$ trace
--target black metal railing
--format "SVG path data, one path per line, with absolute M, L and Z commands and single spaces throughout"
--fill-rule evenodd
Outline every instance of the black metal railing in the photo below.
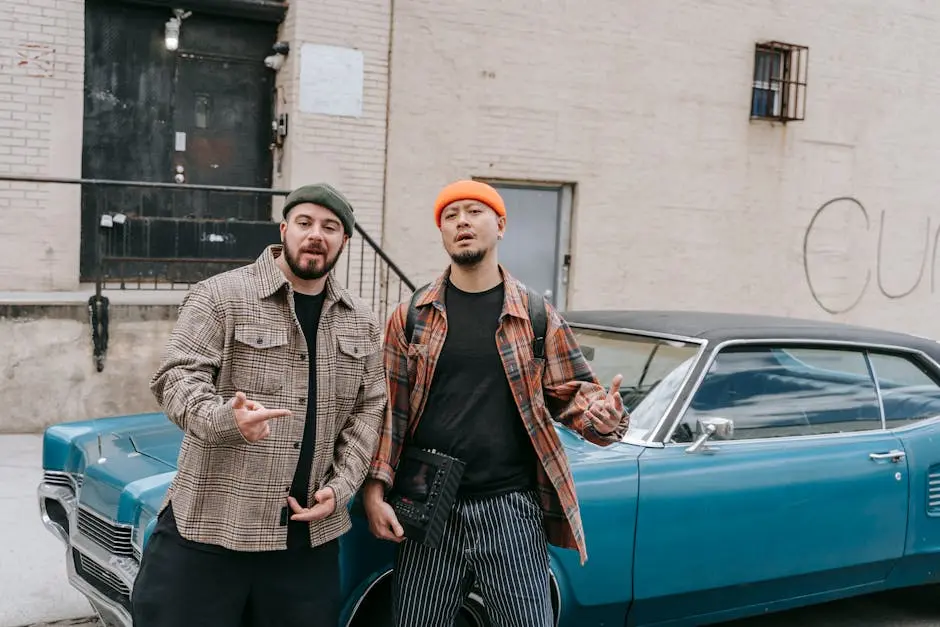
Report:
M 79 186 L 82 217 L 80 279 L 95 284 L 95 295 L 88 301 L 98 369 L 102 369 L 107 346 L 108 300 L 105 293 L 110 290 L 186 290 L 194 283 L 213 275 L 254 261 L 266 245 L 280 242 L 279 225 L 273 218 L 276 198 L 288 195 L 288 191 L 275 189 L 75 178 L 62 178 L 0 174 L 0 182 L 30 186 L 64 185 Z M 410 295 L 416 287 L 358 222 L 355 236 L 350 239 L 332 272 L 347 288 L 370 304 L 381 320 L 385 320 L 395 305 Z

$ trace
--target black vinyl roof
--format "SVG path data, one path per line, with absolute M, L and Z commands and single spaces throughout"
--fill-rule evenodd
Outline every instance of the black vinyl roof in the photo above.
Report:
M 618 310 L 596 311 L 569 311 L 562 314 L 571 325 L 584 324 L 703 339 L 713 342 L 741 339 L 825 340 L 871 344 L 881 344 L 921 350 L 936 358 L 940 355 L 940 345 L 936 341 L 909 334 L 834 322 L 785 317 L 750 314 L 669 310 Z

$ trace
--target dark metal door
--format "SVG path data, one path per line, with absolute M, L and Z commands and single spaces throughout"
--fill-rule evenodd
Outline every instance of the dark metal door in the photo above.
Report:
M 83 172 L 85 178 L 270 188 L 272 164 L 270 148 L 274 73 L 263 64 L 276 38 L 277 24 L 195 12 L 182 23 L 179 50 L 170 52 L 163 45 L 164 24 L 171 14 L 168 9 L 104 0 L 86 0 L 86 61 Z M 277 240 L 276 225 L 270 221 L 270 194 L 136 187 L 84 187 L 82 198 L 81 279 L 94 280 L 100 272 L 111 279 L 140 277 L 156 281 L 191 281 L 254 257 L 266 243 Z M 123 214 L 127 219 L 102 227 L 102 214 Z
M 250 187 L 269 187 L 271 182 L 271 155 L 266 146 L 270 138 L 272 73 L 260 62 L 192 55 L 179 55 L 176 66 L 174 112 L 174 148 L 171 180 L 193 184 Z M 256 220 L 270 218 L 270 203 L 267 198 L 261 207 L 255 198 L 236 198 L 231 194 L 201 195 L 188 215 Z

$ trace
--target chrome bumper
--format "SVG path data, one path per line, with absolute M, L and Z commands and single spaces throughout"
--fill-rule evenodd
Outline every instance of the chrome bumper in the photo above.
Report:
M 109 627 L 132 627 L 131 616 L 125 607 L 105 594 L 81 573 L 88 570 L 101 572 L 101 579 L 107 580 L 117 592 L 125 593 L 129 598 L 139 567 L 135 559 L 113 555 L 81 534 L 77 522 L 77 499 L 74 491 L 68 487 L 42 482 L 37 489 L 41 518 L 44 526 L 66 545 L 66 562 L 68 582 L 87 598 L 103 623 Z M 68 522 L 67 530 L 48 513 L 47 500 L 56 501 L 64 508 Z

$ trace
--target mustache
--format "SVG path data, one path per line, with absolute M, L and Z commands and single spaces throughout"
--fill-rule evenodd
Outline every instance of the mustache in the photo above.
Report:
M 300 248 L 299 252 L 306 253 L 313 253 L 326 254 L 328 251 L 326 247 L 321 245 L 314 244 L 314 245 L 305 246 Z

